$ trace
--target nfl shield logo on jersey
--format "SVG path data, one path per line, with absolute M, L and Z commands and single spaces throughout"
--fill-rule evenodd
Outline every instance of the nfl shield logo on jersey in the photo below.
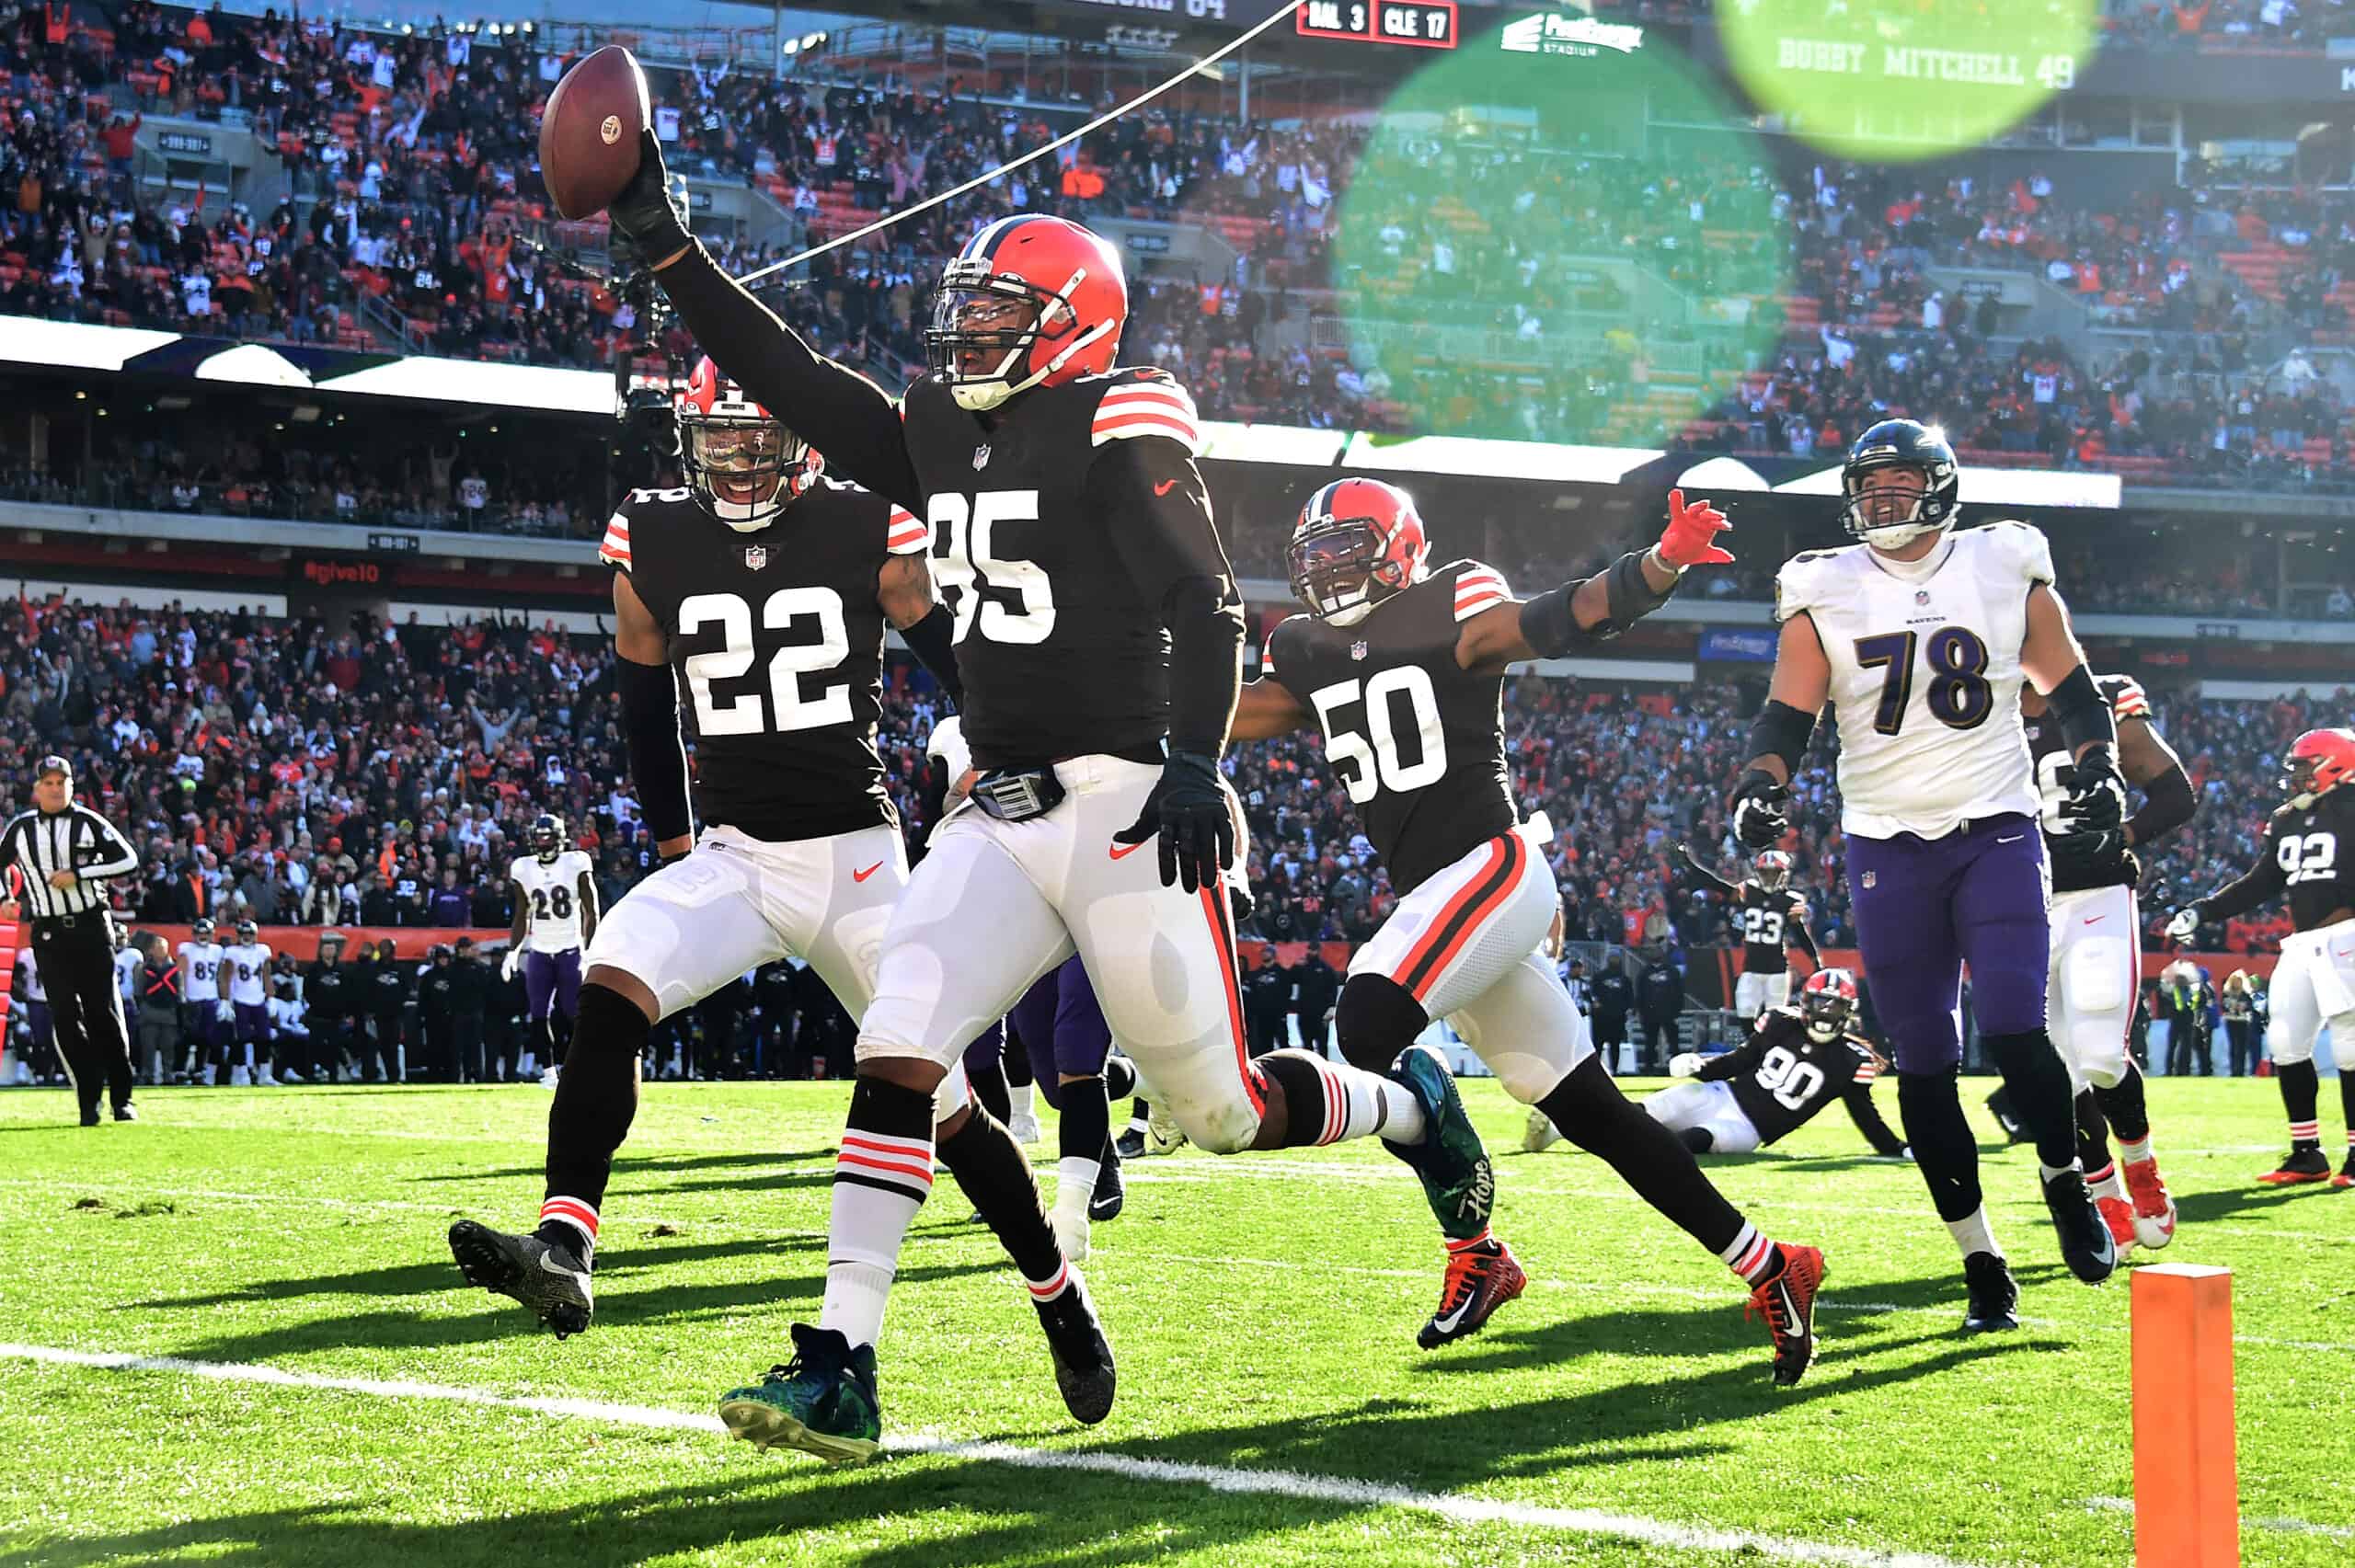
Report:
M 1917 605 L 1926 605 L 1930 602 L 1931 595 L 1926 589 L 1917 589 L 1913 599 Z
M 1863 874 L 1862 880 L 1863 887 L 1867 889 L 1874 888 L 1877 885 L 1877 873 L 1872 870 L 1867 870 Z
M 744 564 L 748 569 L 757 571 L 764 568 L 768 561 L 768 548 L 764 545 L 747 545 L 743 552 Z
M 1355 661 L 1361 661 L 1368 656 L 1369 645 L 1365 639 L 1359 639 L 1352 643 L 1350 649 L 1350 658 Z
M 977 472 L 986 466 L 991 455 L 991 448 L 987 443 L 976 447 L 973 456 L 972 466 Z

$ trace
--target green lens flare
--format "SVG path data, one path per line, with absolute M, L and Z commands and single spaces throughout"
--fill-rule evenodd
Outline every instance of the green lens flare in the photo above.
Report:
M 1913 8 L 1860 6 L 1827 16 L 1822 0 L 1754 0 L 1717 12 L 1729 68 L 1762 109 L 1782 117 L 1786 128 L 1824 151 L 1885 162 L 1929 158 L 1982 144 L 2028 117 L 2054 95 L 2074 90 L 2095 53 L 2099 0 L 1978 0 L 1967 9 L 1944 0 Z
M 1584 19 L 1552 35 L 1518 22 L 1474 35 L 1406 82 L 1384 107 L 1340 199 L 1331 268 L 1341 319 L 1323 324 L 1319 347 L 1346 347 L 1369 397 L 1413 432 L 1617 446 L 1663 445 L 1764 361 L 1779 339 L 1793 274 L 1794 225 L 1759 140 L 1693 63 L 1648 29 Z

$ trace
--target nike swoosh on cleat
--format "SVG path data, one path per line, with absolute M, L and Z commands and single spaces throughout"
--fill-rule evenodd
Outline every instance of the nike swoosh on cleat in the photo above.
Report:
M 1156 498 L 1164 497 L 1178 483 L 1174 479 L 1164 480 L 1154 485 L 1154 493 Z
M 1145 846 L 1143 842 L 1132 844 L 1124 844 L 1114 843 L 1109 848 L 1109 858 L 1113 861 L 1120 861 Z
M 572 1269 L 556 1262 L 552 1253 L 544 1252 L 538 1254 L 538 1265 L 544 1272 L 580 1285 L 586 1281 L 587 1276 L 582 1271 Z
M 880 868 L 882 862 L 879 862 L 862 870 L 854 870 L 852 876 L 855 883 L 863 883 Z
M 1443 1333 L 1452 1331 L 1462 1322 L 1476 1298 L 1477 1291 L 1466 1294 L 1466 1298 L 1451 1311 L 1436 1315 L 1432 1321 L 1434 1327 Z

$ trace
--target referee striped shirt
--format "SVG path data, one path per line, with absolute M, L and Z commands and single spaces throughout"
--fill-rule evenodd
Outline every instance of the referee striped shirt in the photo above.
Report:
M 106 879 L 136 870 L 138 856 L 123 835 L 101 816 L 77 804 L 52 815 L 35 809 L 17 814 L 0 832 L 0 865 L 18 871 L 24 911 L 32 918 L 44 919 L 106 910 L 109 904 Z M 57 871 L 73 871 L 78 879 L 63 888 L 51 887 L 49 876 Z

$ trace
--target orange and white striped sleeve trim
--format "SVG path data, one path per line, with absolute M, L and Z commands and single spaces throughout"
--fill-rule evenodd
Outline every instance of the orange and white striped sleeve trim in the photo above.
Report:
M 598 558 L 602 563 L 627 571 L 631 567 L 630 534 L 630 521 L 626 511 L 617 510 L 609 521 L 598 551 Z
M 930 543 L 930 531 L 925 522 L 904 508 L 895 505 L 890 508 L 887 536 L 887 553 L 892 555 L 920 555 L 927 552 Z
M 1155 435 L 1181 442 L 1190 456 L 1200 456 L 1202 443 L 1195 405 L 1183 387 L 1164 376 L 1151 379 L 1123 382 L 1107 390 L 1094 415 L 1090 444 L 1100 447 L 1112 441 Z
M 1454 591 L 1454 619 L 1460 624 L 1498 604 L 1511 601 L 1511 593 L 1500 573 L 1487 566 L 1475 563 L 1465 567 L 1456 578 Z

